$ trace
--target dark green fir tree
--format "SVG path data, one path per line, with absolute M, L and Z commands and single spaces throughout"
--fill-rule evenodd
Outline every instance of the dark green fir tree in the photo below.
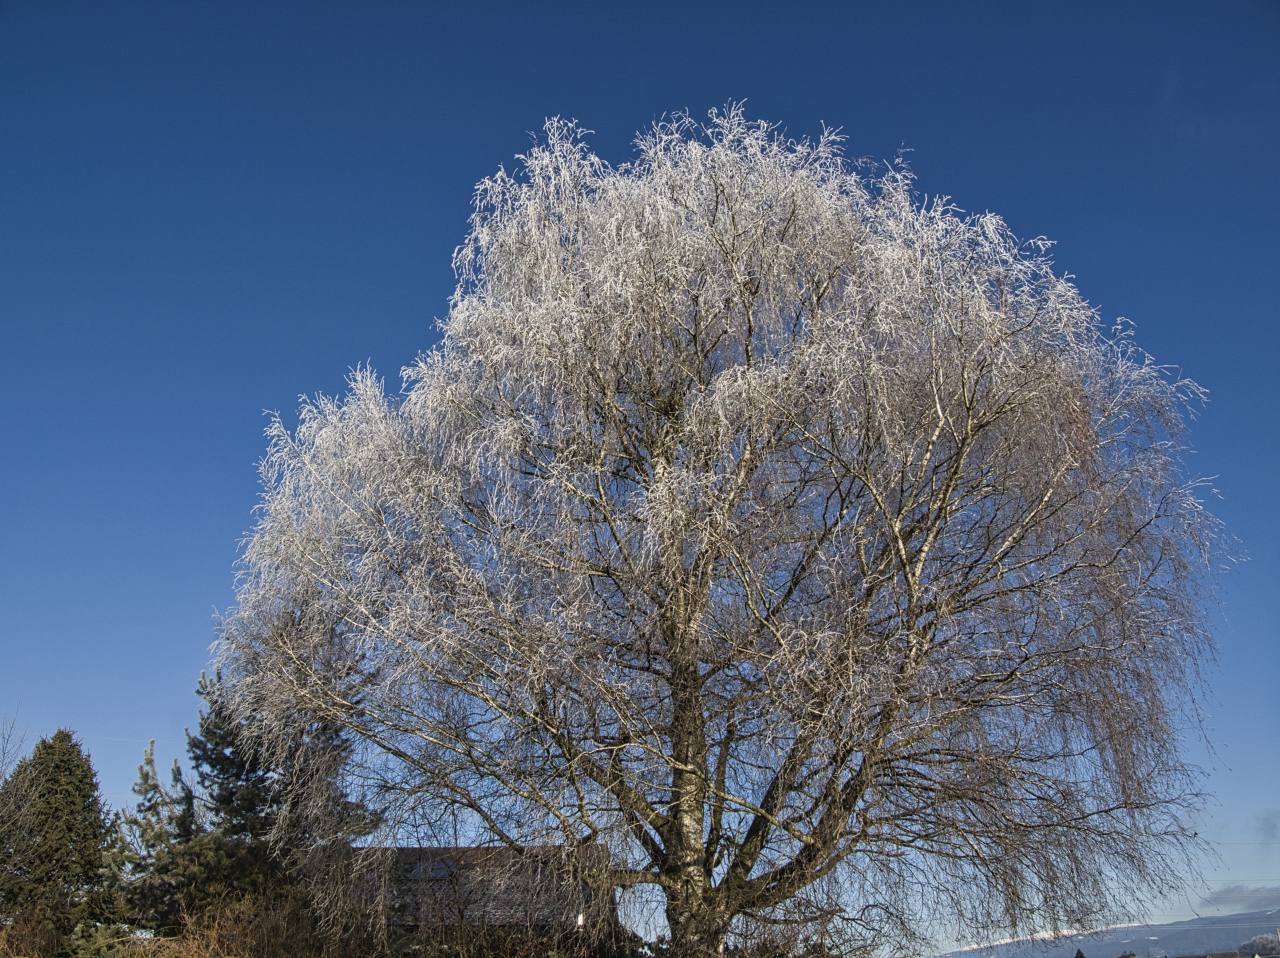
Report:
M 198 735 L 188 734 L 187 748 L 203 797 L 203 803 L 215 828 L 225 837 L 253 843 L 267 838 L 275 828 L 283 806 L 285 792 L 284 769 L 273 767 L 243 733 L 241 725 L 229 717 L 218 697 L 218 684 L 202 674 L 197 692 L 205 701 L 206 707 L 201 713 Z
M 209 680 L 202 674 L 197 692 L 205 701 L 197 735 L 188 735 L 188 753 L 197 778 L 201 804 L 213 828 L 225 837 L 255 844 L 270 839 L 278 851 L 292 861 L 294 853 L 309 844 L 312 837 L 307 817 L 295 813 L 292 800 L 300 788 L 308 789 L 308 803 L 313 810 L 323 805 L 326 834 L 353 837 L 369 833 L 375 822 L 363 804 L 350 800 L 336 781 L 319 770 L 337 768 L 350 747 L 335 725 L 298 713 L 295 736 L 284 763 L 272 763 L 254 743 L 243 723 L 232 717 L 220 695 L 219 679 Z
M 38 743 L 29 757 L 20 761 L 0 788 L 0 806 L 22 805 L 23 814 L 5 818 L 8 824 L 0 838 L 0 919 L 6 925 L 41 923 L 62 940 L 77 928 L 115 923 L 120 918 L 112 891 L 108 860 L 116 844 L 116 831 L 103 806 L 96 777 L 89 758 L 71 731 L 63 729 Z

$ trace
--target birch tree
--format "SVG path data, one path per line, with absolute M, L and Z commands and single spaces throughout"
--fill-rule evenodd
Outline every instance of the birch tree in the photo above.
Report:
M 386 845 L 417 828 L 444 824 L 475 842 L 511 847 L 607 844 L 612 864 L 590 878 L 654 906 L 644 928 L 664 927 L 680 954 L 705 954 L 765 926 L 887 947 L 946 921 L 971 935 L 1101 921 L 1175 880 L 1192 850 L 1185 812 L 1197 806 L 1197 775 L 1180 750 L 1211 644 L 1203 609 L 1218 538 L 1182 462 L 1187 405 L 1200 394 L 1139 351 L 1126 324 L 1108 330 L 1073 285 L 1053 271 L 1044 242 L 1020 243 L 1000 219 L 918 199 L 910 172 L 894 165 L 864 173 L 844 159 L 837 134 L 796 143 L 731 108 L 702 125 L 680 116 L 638 137 L 635 161 L 614 168 L 591 153 L 575 125 L 553 120 L 515 172 L 481 182 L 440 344 L 405 370 L 402 394 L 390 396 L 371 370 L 353 373 L 346 396 L 305 401 L 296 428 L 272 422 L 258 522 L 244 549 L 237 606 L 224 622 L 216 654 L 231 698 L 265 743 L 287 743 L 299 708 L 343 728 L 357 745 L 346 768 L 384 818 Z

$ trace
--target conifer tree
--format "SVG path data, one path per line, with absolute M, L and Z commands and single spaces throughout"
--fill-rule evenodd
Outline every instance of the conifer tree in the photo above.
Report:
M 218 680 L 202 675 L 196 691 L 204 701 L 196 734 L 187 733 L 187 750 L 195 780 L 188 780 L 175 760 L 169 787 L 162 785 L 151 746 L 146 753 L 133 791 L 140 797 L 134 814 L 125 817 L 132 841 L 127 858 L 134 874 L 127 891 L 132 920 L 163 935 L 179 932 L 184 916 L 192 917 L 229 900 L 252 898 L 261 900 L 301 892 L 294 877 L 295 849 L 302 845 L 307 833 L 303 823 L 288 819 L 293 773 L 289 763 L 270 762 L 225 708 L 219 696 Z M 340 749 L 346 747 L 338 732 L 321 723 L 299 721 L 298 750 Z M 351 833 L 358 834 L 369 817 L 362 805 L 348 800 L 336 783 L 328 782 L 332 807 Z
M 303 845 L 313 822 L 294 813 L 294 794 L 305 787 L 310 805 L 326 805 L 323 819 L 332 833 L 350 837 L 366 834 L 372 826 L 370 813 L 361 802 L 352 801 L 334 779 L 317 774 L 317 769 L 339 766 L 350 746 L 339 727 L 301 712 L 294 716 L 292 746 L 274 761 L 262 751 L 259 739 L 247 734 L 244 721 L 233 716 L 221 694 L 220 675 L 210 680 L 202 673 L 197 692 L 205 701 L 196 736 L 188 733 L 187 751 L 198 782 L 199 803 L 213 829 L 225 837 L 252 843 L 269 842 L 286 857 Z
M 269 766 L 236 732 L 215 699 L 216 684 L 202 675 L 197 692 L 206 702 L 196 734 L 187 733 L 187 749 L 197 781 L 188 780 L 175 760 L 169 788 L 162 784 L 155 763 L 154 744 L 146 751 L 134 789 L 140 800 L 126 822 L 132 840 L 128 860 L 134 873 L 127 892 L 132 921 L 166 936 L 179 932 L 184 916 L 194 916 L 227 899 L 270 896 L 287 891 L 291 883 L 285 854 L 274 854 L 268 839 L 282 801 L 279 770 Z
M 197 692 L 206 702 L 207 708 L 201 712 L 197 735 L 187 734 L 187 749 L 203 796 L 202 800 L 216 829 L 226 837 L 255 842 L 266 838 L 275 826 L 283 801 L 282 769 L 271 766 L 256 747 L 240 734 L 239 723 L 229 717 L 217 698 L 217 679 L 211 681 L 202 673 Z
M 17 818 L 0 841 L 0 917 L 6 924 L 21 921 L 41 921 L 60 936 L 69 935 L 77 926 L 114 921 L 117 917 L 108 881 L 105 853 L 115 844 L 115 831 L 103 806 L 96 777 L 89 758 L 70 730 L 62 729 L 38 743 L 30 756 L 19 763 L 0 788 L 4 796 L 21 795 L 28 812 Z

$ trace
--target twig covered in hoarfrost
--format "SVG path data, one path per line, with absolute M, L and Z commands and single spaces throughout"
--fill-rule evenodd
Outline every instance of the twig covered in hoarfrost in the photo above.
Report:
M 904 169 L 860 177 L 842 159 L 837 136 L 792 143 L 731 107 L 704 127 L 680 116 L 640 137 L 636 161 L 614 169 L 589 152 L 574 124 L 554 120 L 515 176 L 502 172 L 480 184 L 441 345 L 406 370 L 404 398 L 389 398 L 370 370 L 353 374 L 347 396 L 305 403 L 296 430 L 272 423 L 258 524 L 246 546 L 237 606 L 224 623 L 217 656 L 231 696 L 265 742 L 286 745 L 299 712 L 341 725 L 355 744 L 345 771 L 386 817 L 385 844 L 431 827 L 510 847 L 607 843 L 612 869 L 589 877 L 651 903 L 684 953 L 701 953 L 764 926 L 890 948 L 944 918 L 970 934 L 1087 924 L 1175 881 L 1193 846 L 1182 813 L 1200 800 L 1178 741 L 1211 649 L 1203 608 L 1219 534 L 1181 469 L 1184 409 L 1198 390 L 1152 364 L 1123 328 L 1107 332 L 1074 287 L 1053 273 L 1042 244 L 1019 244 L 1000 219 L 917 202 Z

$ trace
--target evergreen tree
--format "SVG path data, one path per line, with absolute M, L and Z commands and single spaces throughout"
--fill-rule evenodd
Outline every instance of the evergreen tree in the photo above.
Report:
M 180 931 L 184 917 L 200 915 L 213 905 L 232 899 L 269 897 L 290 891 L 289 866 L 283 855 L 275 854 L 268 840 L 283 800 L 279 769 L 272 768 L 227 719 L 216 698 L 216 684 L 202 675 L 197 692 L 206 702 L 196 734 L 187 733 L 187 750 L 195 771 L 196 783 L 189 782 L 175 760 L 169 788 L 162 784 L 156 768 L 153 745 L 146 752 L 133 790 L 140 798 L 134 813 L 125 818 L 132 840 L 128 860 L 134 874 L 126 893 L 133 922 L 167 936 Z
M 126 893 L 132 923 L 169 937 L 181 930 L 184 917 L 196 917 L 218 902 L 282 890 L 288 876 L 271 857 L 266 841 L 252 842 L 228 837 L 214 828 L 198 797 L 175 764 L 172 787 L 163 787 L 156 771 L 153 748 L 148 748 L 134 792 L 141 797 L 135 813 L 125 818 L 132 841 L 127 858 L 133 874 Z
M 310 812 L 320 808 L 327 833 L 351 837 L 367 834 L 373 827 L 372 815 L 362 803 L 351 801 L 337 782 L 319 770 L 339 768 L 350 747 L 338 726 L 300 713 L 295 716 L 293 741 L 282 762 L 271 761 L 246 731 L 245 724 L 232 716 L 219 691 L 220 675 L 211 681 L 202 673 L 197 692 L 205 701 L 197 735 L 188 734 L 187 751 L 198 779 L 200 804 L 213 828 L 225 837 L 256 843 L 269 839 L 286 858 L 307 845 L 313 820 L 297 815 L 293 806 L 298 793 L 305 788 Z
M 247 740 L 239 723 L 230 718 L 217 697 L 217 680 L 211 681 L 202 673 L 197 691 L 208 707 L 201 712 L 198 735 L 187 734 L 187 749 L 203 795 L 203 804 L 217 830 L 226 837 L 255 843 L 267 838 L 275 826 L 284 802 L 284 769 L 273 767 L 258 749 Z
M 115 844 L 115 832 L 102 803 L 95 772 L 88 757 L 70 731 L 64 729 L 39 742 L 29 757 L 20 761 L 0 788 L 0 805 L 10 804 L 5 799 L 22 800 L 27 813 L 15 818 L 0 839 L 0 921 L 6 923 L 41 921 L 59 936 L 68 936 L 77 926 L 113 922 L 118 916 L 108 881 L 107 854 Z
M 264 899 L 301 893 L 294 876 L 295 850 L 304 846 L 308 828 L 299 820 L 288 818 L 294 770 L 289 763 L 273 763 L 245 733 L 244 725 L 231 717 L 219 696 L 218 680 L 202 675 L 196 691 L 204 701 L 196 734 L 187 733 L 187 750 L 195 780 L 190 782 L 175 760 L 168 788 L 161 783 L 152 748 L 147 750 L 133 791 L 140 797 L 134 813 L 125 818 L 132 842 L 127 858 L 133 875 L 126 892 L 133 922 L 167 936 L 180 931 L 184 917 L 195 917 L 216 905 L 247 898 Z M 340 734 L 322 723 L 299 721 L 297 748 L 291 751 L 295 762 L 303 753 L 346 748 Z M 363 806 L 348 800 L 336 783 L 326 782 L 335 816 L 349 835 L 369 831 L 369 817 Z

